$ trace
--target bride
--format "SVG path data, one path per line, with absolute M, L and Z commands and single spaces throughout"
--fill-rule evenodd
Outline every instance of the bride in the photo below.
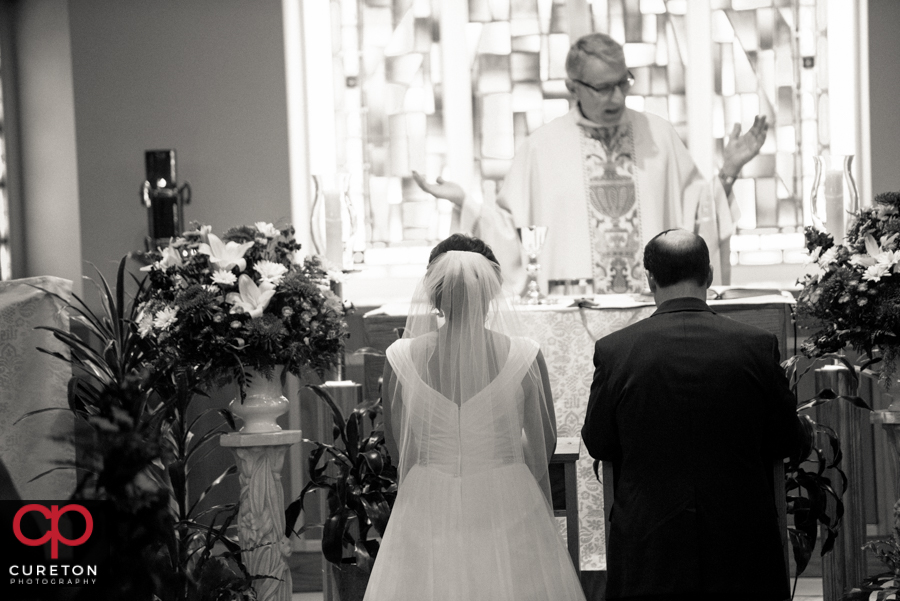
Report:
M 392 456 L 399 457 L 399 491 L 365 595 L 365 601 L 400 600 L 584 600 L 582 589 L 560 536 L 551 511 L 548 462 L 556 443 L 555 418 L 546 367 L 537 342 L 520 336 L 513 312 L 502 294 L 500 268 L 490 248 L 478 239 L 456 234 L 434 247 L 424 279 L 417 288 L 402 338 L 388 348 L 383 387 L 385 430 Z

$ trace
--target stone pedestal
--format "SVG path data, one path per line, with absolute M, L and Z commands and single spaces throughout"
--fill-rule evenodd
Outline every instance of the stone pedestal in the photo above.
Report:
M 278 432 L 246 434 L 231 433 L 221 436 L 220 445 L 233 449 L 238 467 L 241 491 L 238 519 L 239 537 L 245 565 L 252 576 L 270 576 L 256 580 L 254 586 L 259 601 L 292 601 L 292 581 L 286 559 L 291 553 L 290 540 L 284 536 L 285 525 L 284 514 L 284 495 L 281 477 L 285 454 L 288 448 L 302 440 L 301 430 L 284 430 Z
M 896 401 L 888 410 L 876 410 L 871 413 L 870 420 L 873 424 L 880 424 L 886 432 L 889 441 L 896 451 L 900 456 L 900 409 L 895 407 Z

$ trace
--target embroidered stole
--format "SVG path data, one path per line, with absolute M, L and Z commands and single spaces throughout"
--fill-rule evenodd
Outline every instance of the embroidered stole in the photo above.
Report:
M 580 124 L 583 173 L 588 208 L 594 292 L 598 294 L 639 292 L 646 287 L 642 262 L 643 246 L 640 209 L 634 175 L 634 141 L 632 123 L 625 122 L 613 127 L 591 127 Z

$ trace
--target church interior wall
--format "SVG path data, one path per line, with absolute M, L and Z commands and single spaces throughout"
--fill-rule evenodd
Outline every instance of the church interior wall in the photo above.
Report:
M 900 96 L 900 38 L 896 35 L 900 25 L 900 3 L 893 0 L 869 0 L 868 5 L 870 89 L 872 188 L 873 194 L 900 190 L 900 170 L 897 163 L 900 158 L 900 112 L 897 107 Z
M 15 277 L 50 273 L 75 280 L 92 273 L 86 262 L 96 263 L 109 276 L 119 256 L 143 248 L 147 220 L 137 192 L 144 178 L 143 151 L 154 148 L 177 148 L 179 181 L 190 181 L 195 199 L 186 209 L 186 219 L 211 223 L 218 229 L 255 220 L 290 220 L 290 180 L 285 81 L 282 3 L 277 0 L 254 2 L 201 0 L 144 3 L 137 0 L 39 0 L 17 3 L 19 101 L 23 108 L 20 122 L 26 261 Z M 900 117 L 895 109 L 900 79 L 894 76 L 900 43 L 894 34 L 900 21 L 900 3 L 890 0 L 868 1 L 871 123 L 872 193 L 900 189 L 900 174 L 895 165 L 900 149 Z M 792 284 L 800 266 L 740 266 L 733 268 L 734 285 L 768 281 Z
M 290 220 L 290 194 L 284 54 L 280 0 L 242 1 L 207 0 L 148 2 L 137 0 L 84 0 L 69 2 L 83 261 L 94 262 L 109 276 L 119 258 L 129 251 L 142 250 L 147 230 L 146 210 L 139 201 L 139 189 L 145 178 L 144 150 L 176 148 L 178 183 L 189 181 L 194 198 L 185 210 L 185 219 L 209 223 L 218 233 L 232 226 L 261 220 L 286 223 Z

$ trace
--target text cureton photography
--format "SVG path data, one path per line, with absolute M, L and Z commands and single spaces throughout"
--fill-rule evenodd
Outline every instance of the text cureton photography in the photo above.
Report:
M 0 523 L 4 524 L 0 538 L 0 554 L 4 576 L 0 588 L 3 598 L 53 598 L 49 588 L 96 586 L 102 578 L 102 565 L 109 556 L 108 534 L 111 514 L 107 503 L 94 501 L 27 501 L 0 501 Z

